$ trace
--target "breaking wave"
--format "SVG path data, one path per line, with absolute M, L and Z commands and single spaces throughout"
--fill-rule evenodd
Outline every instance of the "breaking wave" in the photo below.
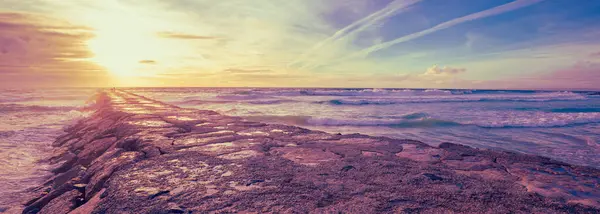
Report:
M 540 102 L 561 101 L 584 100 L 588 98 L 583 95 L 570 92 L 555 92 L 551 93 L 529 94 L 514 94 L 506 95 L 508 94 L 496 95 L 461 95 L 439 96 L 415 96 L 393 97 L 382 97 L 358 99 L 353 98 L 341 99 L 336 99 L 325 101 L 318 101 L 315 103 L 337 105 L 389 105 L 411 103 L 431 103 L 454 102 L 503 102 L 507 101 L 522 102 Z
M 244 100 L 203 100 L 194 99 L 190 100 L 187 100 L 171 102 L 172 104 L 179 105 L 195 105 L 216 104 L 224 104 L 239 103 L 244 104 L 265 105 L 280 104 L 285 103 L 296 102 L 298 101 L 283 99 L 279 99 L 263 100 L 257 99 L 259 100 L 250 100 L 252 99 Z
M 247 119 L 259 121 L 283 123 L 290 124 L 308 126 L 354 126 L 358 127 L 377 126 L 395 128 L 429 128 L 440 127 L 463 126 L 475 126 L 483 128 L 542 128 L 572 126 L 594 123 L 600 123 L 600 113 L 589 113 L 585 114 L 577 113 L 565 113 L 553 114 L 551 113 L 539 115 L 521 115 L 508 112 L 504 115 L 497 115 L 486 120 L 479 119 L 475 120 L 469 120 L 437 118 L 425 113 L 417 112 L 394 117 L 387 117 L 387 119 L 365 119 L 327 118 L 308 116 L 278 116 L 272 115 L 250 116 L 246 117 Z M 485 118 L 484 114 L 477 118 Z
M 11 104 L 0 104 L 0 112 L 44 112 L 61 111 L 65 111 L 80 110 L 81 108 L 82 107 L 68 106 L 45 106 L 33 105 Z

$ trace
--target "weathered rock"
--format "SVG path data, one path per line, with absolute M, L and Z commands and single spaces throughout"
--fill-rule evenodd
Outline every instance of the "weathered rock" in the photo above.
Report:
M 64 160 L 63 161 L 58 163 L 55 168 L 51 170 L 54 173 L 62 173 L 70 170 L 74 166 L 77 161 L 78 160 L 76 155 L 71 152 L 67 152 L 64 157 L 63 155 Z
M 173 202 L 167 204 L 167 213 L 185 213 L 185 210 L 175 203 L 171 203 Z
M 62 195 L 67 192 L 71 191 L 74 187 L 73 188 L 72 184 L 70 180 L 69 182 L 65 183 L 59 187 L 50 191 L 49 193 L 45 194 L 40 198 L 26 207 L 23 211 L 23 213 L 36 213 L 49 203 L 52 200 Z
M 78 207 L 69 213 L 70 214 L 88 214 L 93 213 L 94 209 L 99 205 L 102 199 L 100 197 L 104 192 L 105 191 L 104 189 L 100 191 L 88 200 L 87 201 L 86 203 Z
M 51 214 L 68 213 L 73 209 L 74 209 L 77 204 L 77 199 L 81 197 L 82 193 L 76 190 L 71 190 L 63 194 L 52 200 L 39 211 L 38 214 Z
M 86 186 L 85 193 L 86 199 L 88 199 L 98 191 L 102 188 L 107 179 L 111 176 L 114 171 L 120 167 L 125 166 L 134 162 L 142 157 L 142 153 L 138 152 L 122 152 L 121 155 L 106 162 L 101 169 L 97 172 L 93 174 L 89 180 L 88 186 Z
M 72 167 L 69 171 L 62 173 L 58 174 L 45 183 L 45 185 L 51 185 L 53 189 L 54 188 L 57 188 L 67 182 L 75 178 L 83 176 L 84 172 L 85 172 L 85 168 L 81 166 L 74 166 L 76 167 Z
M 107 138 L 106 138 L 95 140 L 84 146 L 83 150 L 77 155 L 78 157 L 78 163 L 84 166 L 89 166 L 91 163 L 93 161 L 104 153 L 108 148 L 112 146 L 112 144 L 116 142 L 117 138 L 115 137 L 109 137 Z

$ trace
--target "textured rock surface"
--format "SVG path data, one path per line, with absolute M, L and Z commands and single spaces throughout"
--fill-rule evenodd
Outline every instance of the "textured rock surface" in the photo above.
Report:
M 336 135 L 290 126 L 253 122 L 208 111 L 185 109 L 155 101 L 133 94 L 117 90 L 103 92 L 98 95 L 96 114 L 67 129 L 68 134 L 59 137 L 53 145 L 58 147 L 56 156 L 51 159 L 56 165 L 56 176 L 40 189 L 40 197 L 31 201 L 23 213 L 34 213 L 41 210 L 70 210 L 74 213 L 216 213 L 238 212 L 259 213 L 408 213 L 416 212 L 439 213 L 600 213 L 600 170 L 570 165 L 545 158 L 500 151 L 481 150 L 455 144 L 445 143 L 436 148 L 417 141 L 358 135 Z
M 55 198 L 47 204 L 40 210 L 39 214 L 48 214 L 67 213 L 77 206 L 78 201 L 82 201 L 80 196 L 82 196 L 80 192 L 76 190 L 72 190 L 70 191 L 65 193 Z

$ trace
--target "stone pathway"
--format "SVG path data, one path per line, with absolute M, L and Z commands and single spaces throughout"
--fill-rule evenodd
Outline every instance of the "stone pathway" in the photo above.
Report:
M 50 161 L 56 165 L 53 172 L 57 174 L 39 189 L 39 197 L 28 202 L 24 213 L 282 213 L 567 213 L 600 213 L 600 170 L 566 164 L 545 158 L 500 151 L 481 150 L 445 142 L 436 148 L 417 141 L 365 136 L 359 134 L 339 135 L 284 125 L 259 123 L 219 114 L 215 112 L 180 108 L 119 90 L 111 90 L 97 94 L 97 113 L 67 129 L 68 133 L 55 141 L 55 155 Z

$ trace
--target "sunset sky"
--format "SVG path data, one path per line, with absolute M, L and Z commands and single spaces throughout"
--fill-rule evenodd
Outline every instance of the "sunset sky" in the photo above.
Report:
M 125 86 L 184 86 L 347 87 L 456 88 L 533 88 L 556 89 L 600 89 L 600 1 L 592 0 L 307 0 L 101 0 L 94 1 L 73 0 L 0 0 L 0 87 Z

